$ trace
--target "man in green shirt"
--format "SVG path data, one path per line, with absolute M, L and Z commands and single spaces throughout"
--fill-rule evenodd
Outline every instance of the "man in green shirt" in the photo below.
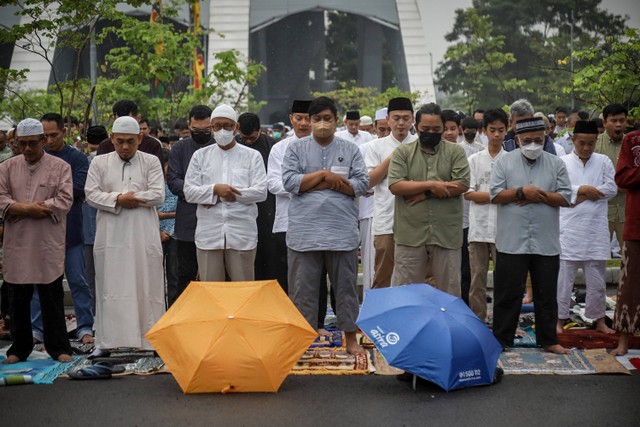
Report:
M 618 159 L 626 126 L 628 111 L 622 104 L 609 104 L 603 109 L 603 113 L 605 132 L 598 137 L 595 152 L 606 155 L 611 159 L 615 169 Z M 610 238 L 612 238 L 614 230 L 620 248 L 622 248 L 622 238 L 625 219 L 625 196 L 624 191 L 619 190 L 616 196 L 608 200 L 608 215 Z
M 440 107 L 433 103 L 423 106 L 416 114 L 416 127 L 419 133 L 419 140 L 397 147 L 393 154 L 388 173 L 389 190 L 396 196 L 394 218 L 395 258 L 393 286 L 424 282 L 427 271 L 432 271 L 436 288 L 456 296 L 460 297 L 460 282 L 461 248 L 463 240 L 462 220 L 463 210 L 462 194 L 468 189 L 470 177 L 469 167 L 465 153 L 461 146 L 442 139 L 444 124 Z

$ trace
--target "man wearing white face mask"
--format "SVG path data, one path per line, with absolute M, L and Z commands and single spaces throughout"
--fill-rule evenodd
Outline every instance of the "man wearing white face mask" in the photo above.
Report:
M 504 155 L 497 159 L 491 174 L 490 185 L 490 201 L 498 205 L 496 241 L 497 254 L 494 275 L 494 334 L 503 347 L 512 346 L 519 316 L 522 296 L 527 272 L 531 273 L 536 323 L 536 341 L 545 351 L 562 354 L 570 352 L 557 343 L 556 326 L 558 314 L 556 295 L 559 266 L 560 243 L 559 236 L 559 208 L 569 206 L 572 189 L 565 163 L 558 157 L 543 151 L 545 139 L 545 127 L 542 118 L 528 118 L 516 122 L 515 129 L 520 148 Z
M 227 273 L 232 281 L 254 281 L 254 265 L 257 243 L 257 229 L 256 220 L 258 212 L 256 203 L 264 201 L 267 196 L 266 172 L 260 152 L 236 143 L 234 136 L 238 130 L 237 115 L 233 108 L 225 104 L 221 104 L 211 113 L 211 127 L 216 144 L 201 149 L 195 152 L 189 164 L 185 178 L 184 193 L 187 202 L 198 204 L 195 237 L 199 273 L 201 281 L 224 281 Z

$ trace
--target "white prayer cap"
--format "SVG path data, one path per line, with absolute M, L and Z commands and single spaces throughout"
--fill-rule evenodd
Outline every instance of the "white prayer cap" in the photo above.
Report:
M 375 114 L 375 119 L 376 121 L 381 120 L 383 120 L 387 118 L 387 108 L 383 108 L 378 110 L 377 110 Z
M 227 118 L 233 121 L 233 122 L 237 122 L 237 114 L 234 109 L 230 106 L 226 104 L 219 104 L 213 111 L 211 115 L 211 119 L 218 118 Z
M 112 129 L 112 133 L 125 134 L 132 134 L 139 135 L 140 131 L 139 125 L 136 119 L 130 116 L 121 116 L 116 119 L 113 124 Z
M 360 118 L 360 125 L 363 126 L 368 126 L 373 124 L 373 122 L 370 116 L 365 115 Z
M 38 120 L 31 118 L 26 118 L 20 122 L 17 126 L 16 131 L 16 136 L 22 137 L 24 136 L 43 135 L 44 133 L 43 127 L 42 123 Z

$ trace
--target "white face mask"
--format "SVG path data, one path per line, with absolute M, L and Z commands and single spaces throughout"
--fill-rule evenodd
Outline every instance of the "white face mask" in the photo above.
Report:
M 232 131 L 228 131 L 224 129 L 221 129 L 221 130 L 214 132 L 213 135 L 216 142 L 219 146 L 224 147 L 230 144 L 233 140 L 234 136 L 234 132 Z
M 536 160 L 542 154 L 543 150 L 543 144 L 539 144 L 532 142 L 528 144 L 521 146 L 521 151 L 525 157 L 531 160 Z

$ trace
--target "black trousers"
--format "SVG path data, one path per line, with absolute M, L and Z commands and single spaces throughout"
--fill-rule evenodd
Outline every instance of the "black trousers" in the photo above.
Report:
M 513 346 L 515 331 L 517 327 L 526 280 L 527 273 L 531 274 L 536 326 L 536 341 L 539 346 L 546 346 L 557 344 L 556 328 L 557 318 L 557 283 L 559 267 L 559 256 L 547 256 L 528 254 L 516 255 L 497 252 L 496 266 L 494 272 L 494 308 L 493 333 L 503 347 Z
M 30 306 L 35 285 L 39 293 L 43 322 L 44 347 L 49 354 L 55 361 L 62 354 L 72 355 L 72 351 L 67 334 L 64 309 L 64 293 L 62 284 L 63 276 L 61 276 L 50 284 L 25 284 L 11 285 L 13 297 L 12 328 L 13 342 L 6 355 L 14 355 L 22 361 L 26 360 L 33 350 L 33 340 L 31 322 L 31 311 Z
M 170 307 L 186 288 L 190 282 L 196 279 L 198 272 L 198 267 L 195 242 L 177 240 L 177 287 L 168 287 L 168 304 Z
M 469 305 L 469 296 L 471 280 L 470 266 L 470 262 L 468 246 L 468 236 L 469 228 L 463 228 L 463 244 L 461 248 L 461 297 L 466 304 Z
M 169 240 L 162 242 L 164 271 L 165 275 L 166 291 L 166 300 L 167 308 L 170 306 L 169 301 L 171 297 L 173 302 L 179 296 L 178 289 L 178 274 L 177 245 L 177 240 L 172 237 Z
M 271 259 L 272 264 L 271 269 L 274 275 L 274 277 L 278 282 L 284 291 L 284 292 L 288 294 L 288 268 L 287 255 L 288 251 L 286 243 L 286 232 L 280 232 L 278 233 L 273 233 L 272 236 L 274 243 L 274 255 Z

